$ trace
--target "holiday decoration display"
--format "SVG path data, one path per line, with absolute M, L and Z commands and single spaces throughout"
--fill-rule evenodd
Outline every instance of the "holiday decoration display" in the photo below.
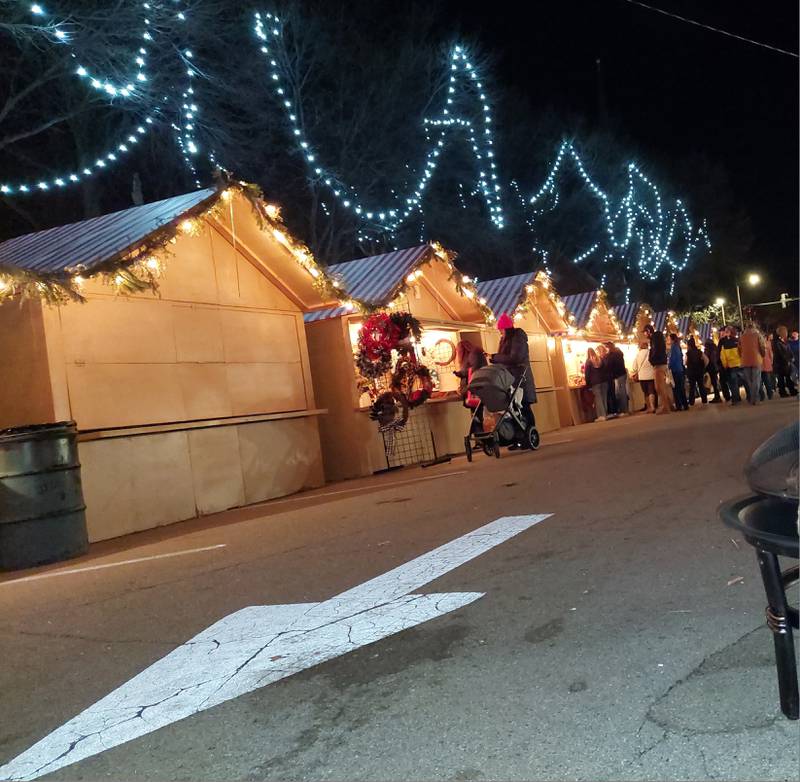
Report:
M 359 331 L 355 362 L 359 375 L 357 382 L 362 392 L 368 392 L 373 400 L 369 414 L 371 419 L 377 421 L 382 433 L 402 430 L 406 425 L 410 410 L 424 403 L 430 396 L 433 390 L 433 380 L 428 368 L 419 364 L 414 346 L 420 340 L 422 331 L 419 321 L 407 312 L 377 312 L 366 318 Z M 391 371 L 388 390 L 381 391 L 381 380 Z M 391 363 L 395 354 L 397 358 L 393 368 Z

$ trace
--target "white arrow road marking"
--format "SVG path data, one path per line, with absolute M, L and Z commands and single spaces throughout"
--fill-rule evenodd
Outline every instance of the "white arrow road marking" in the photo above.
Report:
M 549 517 L 551 513 L 501 518 L 321 603 L 247 607 L 223 618 L 36 743 L 0 769 L 1 780 L 31 780 L 124 743 L 209 708 L 462 607 L 484 596 L 478 592 L 417 595 L 410 593 Z

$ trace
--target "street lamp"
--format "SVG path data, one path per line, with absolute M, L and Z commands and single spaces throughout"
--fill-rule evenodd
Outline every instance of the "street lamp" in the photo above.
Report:
M 736 285 L 737 297 L 741 328 L 744 329 L 744 322 L 741 299 L 739 284 L 737 281 Z M 756 273 L 751 273 L 747 275 L 747 283 L 752 287 L 758 285 L 761 281 L 760 275 Z
M 723 325 L 724 327 L 726 324 L 725 313 L 724 309 L 725 299 L 721 297 L 717 297 L 715 301 L 715 306 L 720 307 L 722 317 Z

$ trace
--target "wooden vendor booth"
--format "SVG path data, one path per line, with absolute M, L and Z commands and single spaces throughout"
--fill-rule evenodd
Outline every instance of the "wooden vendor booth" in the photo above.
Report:
M 318 404 L 329 412 L 319 422 L 326 478 L 330 481 L 357 477 L 406 465 L 430 462 L 443 455 L 463 452 L 463 439 L 469 423 L 469 413 L 463 406 L 458 390 L 456 347 L 462 339 L 483 346 L 486 311 L 471 280 L 456 271 L 449 253 L 433 243 L 334 265 L 327 271 L 350 299 L 344 306 L 323 308 L 305 315 L 306 331 Z M 363 371 L 355 364 L 363 324 L 387 322 L 390 315 L 399 317 L 406 312 L 421 323 L 421 333 L 410 348 L 414 361 L 422 367 L 429 385 L 424 392 L 427 400 L 410 410 L 401 426 L 388 429 L 374 418 L 375 393 L 367 393 L 359 378 Z M 387 393 L 391 385 L 392 370 L 388 364 L 371 388 Z M 398 358 L 392 349 L 392 366 Z M 374 311 L 384 315 L 369 317 Z
M 624 354 L 626 367 L 630 367 L 638 350 L 637 342 L 626 337 L 623 328 L 607 301 L 605 291 L 595 290 L 563 297 L 568 313 L 572 316 L 569 328 L 561 338 L 565 369 L 569 390 L 569 402 L 574 424 L 594 421 L 594 413 L 585 390 L 585 364 L 589 347 L 595 349 L 600 344 L 611 340 Z M 630 405 L 629 410 L 634 411 L 642 407 L 644 400 L 638 383 L 630 382 L 629 387 Z
M 530 272 L 478 283 L 477 288 L 481 298 L 492 312 L 492 323 L 504 313 L 513 317 L 515 325 L 527 332 L 532 371 L 537 391 L 537 401 L 533 408 L 538 430 L 545 433 L 573 423 L 566 392 L 566 376 L 559 342 L 552 334 L 563 332 L 568 326 L 566 319 L 566 309 L 552 287 L 549 277 L 544 272 Z M 496 352 L 499 345 L 500 334 L 495 328 L 487 333 L 486 348 L 489 353 Z
M 629 341 L 639 342 L 645 338 L 644 331 L 645 326 L 652 322 L 652 312 L 649 306 L 643 303 L 634 302 L 626 304 L 615 306 L 612 311 L 618 322 L 622 331 L 627 337 Z
M 0 245 L 0 339 L 3 381 L 0 385 L 0 428 L 75 419 L 79 432 L 79 453 L 90 540 L 96 541 L 287 494 L 323 483 L 318 420 L 304 329 L 303 312 L 330 299 L 324 285 L 330 282 L 303 246 L 291 240 L 276 211 L 245 186 L 233 184 L 224 189 L 207 189 L 13 239 Z

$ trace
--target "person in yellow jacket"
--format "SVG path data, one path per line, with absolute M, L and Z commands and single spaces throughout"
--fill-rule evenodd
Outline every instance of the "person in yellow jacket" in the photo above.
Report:
M 722 330 L 722 336 L 719 343 L 719 354 L 720 362 L 726 373 L 727 380 L 731 393 L 731 405 L 737 405 L 741 400 L 740 387 L 744 385 L 741 357 L 741 350 L 735 326 L 728 326 Z

